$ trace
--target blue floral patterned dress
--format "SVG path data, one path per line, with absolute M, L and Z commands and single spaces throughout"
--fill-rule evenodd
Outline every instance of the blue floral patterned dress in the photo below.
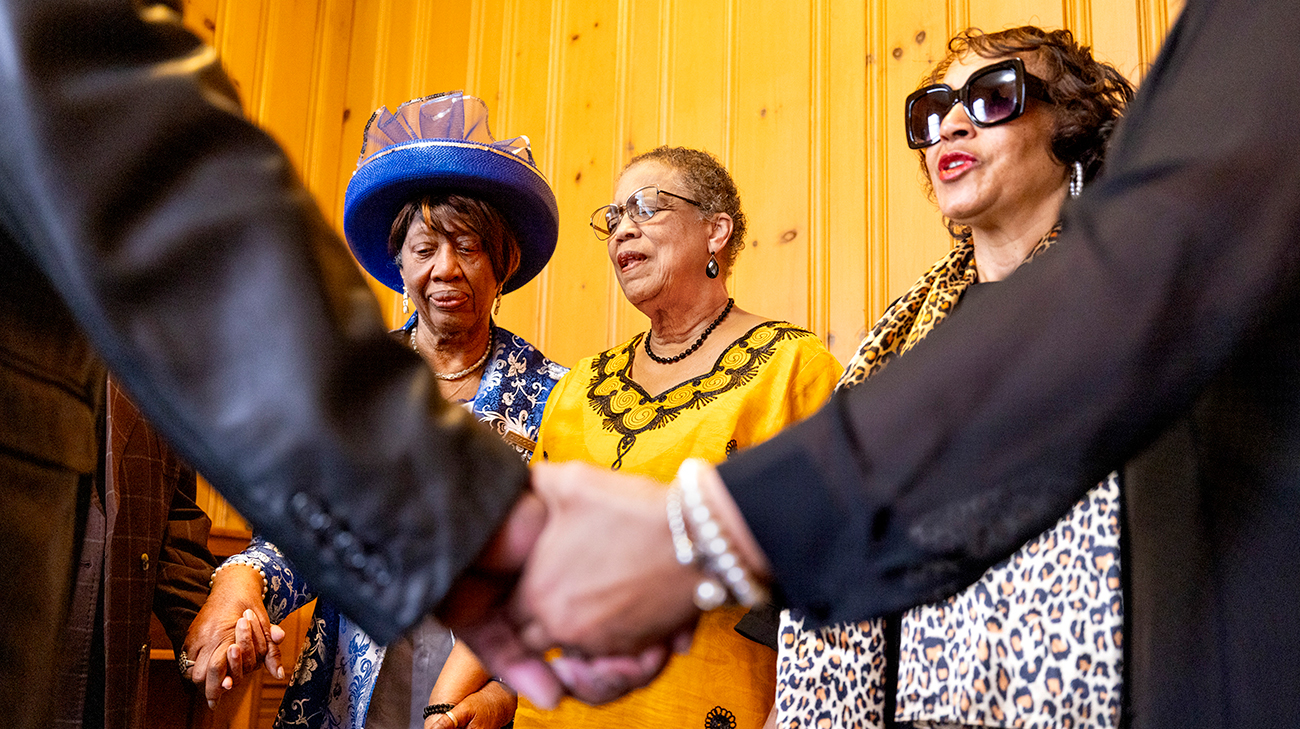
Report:
M 313 727 L 362 729 L 385 651 L 329 603 L 321 600 L 316 606 L 300 657 L 276 718 L 275 727 Z M 514 447 L 525 461 L 530 460 L 546 401 L 555 383 L 568 370 L 546 358 L 525 340 L 498 326 L 493 329 L 494 348 L 474 399 L 464 405 Z M 315 594 L 293 565 L 274 545 L 256 536 L 248 548 L 225 563 L 257 565 L 267 578 L 266 606 L 270 619 L 276 623 L 315 598 Z M 409 332 L 414 319 L 401 331 Z

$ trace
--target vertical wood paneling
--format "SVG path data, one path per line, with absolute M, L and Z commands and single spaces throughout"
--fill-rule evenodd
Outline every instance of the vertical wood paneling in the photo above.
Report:
M 183 0 L 181 4 L 184 24 L 190 31 L 194 33 L 206 43 L 215 46 L 215 34 L 217 23 L 219 0 Z
M 1170 23 L 1170 3 L 1165 0 L 1137 0 L 1137 22 L 1139 49 L 1139 61 L 1142 72 L 1154 61 Z
M 883 149 L 885 165 L 884 195 L 889 212 L 885 232 L 887 242 L 886 261 L 889 301 L 903 292 L 950 247 L 950 238 L 941 223 L 936 207 L 923 194 L 921 169 L 917 153 L 907 147 L 903 123 L 903 107 L 906 96 L 916 89 L 921 79 L 946 52 L 947 35 L 945 23 L 951 14 L 945 11 L 943 0 L 918 0 L 910 3 L 891 3 L 886 10 L 885 35 L 887 39 L 884 108 L 874 107 L 867 112 L 884 119 L 884 137 L 877 142 Z M 867 315 L 868 324 L 880 313 L 879 309 Z M 971 23 L 981 22 L 976 18 L 970 18 Z
M 338 38 L 350 37 L 353 14 L 351 0 L 323 0 L 314 38 L 316 55 L 311 77 L 304 82 L 312 89 L 311 105 L 307 122 L 306 154 L 302 174 L 305 182 L 320 199 L 327 218 L 339 229 L 342 224 L 342 209 L 340 201 L 348 179 L 345 164 L 355 158 L 347 133 L 350 114 L 346 93 L 351 50 L 350 44 L 338 43 Z M 359 136 L 353 144 L 359 145 Z
M 1059 3 L 1048 3 L 1041 0 L 969 0 L 970 12 L 970 25 L 989 32 L 1026 24 L 1031 24 L 1046 27 L 1063 27 L 1065 22 L 1062 8 Z
M 213 35 L 213 41 L 225 68 L 240 95 L 240 99 L 246 114 L 255 121 L 260 121 L 256 101 L 261 98 L 260 80 L 265 67 L 263 53 L 267 4 L 264 0 L 249 0 L 241 2 L 230 2 L 220 0 L 217 7 L 216 28 Z
M 466 89 L 470 60 L 472 4 L 459 0 L 421 0 L 417 4 L 412 18 L 415 74 L 408 98 L 414 98 L 436 92 Z
M 840 283 L 837 289 L 846 293 L 833 298 L 831 339 L 828 343 L 841 363 L 847 363 L 870 324 L 889 302 L 888 239 L 889 211 L 883 191 L 887 189 L 887 161 L 884 142 L 888 129 L 885 114 L 875 112 L 888 107 L 886 6 L 882 3 L 865 4 L 860 23 L 848 23 L 852 10 L 836 10 L 846 14 L 846 46 L 851 47 L 854 37 L 849 29 L 862 27 L 864 66 L 861 92 L 851 97 L 861 101 L 861 107 L 841 111 L 847 116 L 837 127 L 839 144 L 850 146 L 854 145 L 855 117 L 861 117 L 862 151 L 834 156 L 832 189 L 845 187 L 844 204 L 846 209 L 838 215 L 832 241 L 833 256 L 844 264 L 832 266 L 833 280 Z M 854 165 L 859 158 L 865 162 L 864 176 L 855 174 Z M 847 207 L 854 201 L 861 201 L 862 216 L 855 216 L 853 208 Z M 861 283 L 853 279 L 861 271 Z M 862 307 L 845 305 L 851 302 Z
M 1092 36 L 1091 0 L 1063 0 L 1063 16 L 1065 20 L 1065 26 L 1071 30 L 1078 41 L 1085 46 L 1093 43 Z
M 945 37 L 950 38 L 972 25 L 970 18 L 970 0 L 947 0 L 947 23 Z
M 807 110 L 809 114 L 809 189 L 808 260 L 809 274 L 805 286 L 808 297 L 806 325 L 826 342 L 829 332 L 830 289 L 829 274 L 830 257 L 829 253 L 830 177 L 828 145 L 830 141 L 830 110 L 829 105 L 831 40 L 828 0 L 810 0 L 810 103 Z
M 809 154 L 812 65 L 810 2 L 784 3 L 781 12 L 758 12 L 750 6 L 741 7 L 737 24 L 737 103 L 734 158 L 728 162 L 743 196 L 749 222 L 748 241 L 734 268 L 732 289 L 740 307 L 763 315 L 804 325 L 809 324 L 809 192 L 812 184 Z
M 621 0 L 616 54 L 620 64 L 613 101 L 618 109 L 618 126 L 610 143 L 610 157 L 604 196 L 596 194 L 574 213 L 585 222 L 590 211 L 612 199 L 613 188 L 622 169 L 633 156 L 647 151 L 667 141 L 666 120 L 671 103 L 662 91 L 667 88 L 665 60 L 672 57 L 671 46 L 664 40 L 671 36 L 669 20 L 673 11 L 674 0 Z M 615 277 L 611 276 L 607 292 L 611 310 L 608 343 L 622 342 L 646 328 L 647 318 L 625 300 Z M 606 257 L 605 250 L 588 230 L 584 232 L 586 245 L 592 246 L 590 255 Z
M 266 27 L 259 66 L 260 79 L 250 103 L 260 124 L 269 130 L 287 151 L 300 171 L 305 168 L 308 126 L 313 112 L 314 90 L 313 79 L 319 48 L 317 29 L 320 0 L 278 0 L 267 4 L 264 13 Z
M 554 81 L 551 85 L 550 151 L 554 172 L 550 177 L 561 213 L 561 246 L 548 269 L 549 297 L 545 323 L 551 333 L 545 345 L 547 353 L 568 364 L 603 347 L 607 337 L 606 318 L 612 274 L 607 259 L 588 231 L 582 211 L 591 208 L 609 196 L 609 138 L 616 126 L 616 110 L 609 100 L 609 91 L 615 83 L 613 62 L 618 36 L 615 26 L 617 5 L 568 1 L 560 3 L 561 14 L 553 24 Z M 594 313 L 601 312 L 599 320 L 591 321 Z M 557 129 L 573 131 L 555 135 Z
M 558 137 L 549 133 L 558 101 L 551 88 L 558 80 L 553 43 L 548 41 L 558 33 L 559 2 L 536 2 L 529 0 L 491 0 L 483 4 L 502 7 L 488 12 L 497 13 L 501 19 L 499 28 L 484 28 L 485 53 L 497 59 L 496 79 L 480 73 L 485 89 L 495 88 L 500 102 L 490 105 L 494 132 L 500 139 L 521 134 L 529 136 L 535 158 L 543 174 L 553 183 L 558 170 L 554 150 Z M 547 352 L 549 312 L 551 302 L 549 273 L 544 271 L 537 279 L 505 298 L 499 320 L 505 326 L 529 339 Z M 561 235 L 557 250 L 557 257 L 567 248 L 566 224 L 572 225 L 561 206 Z M 495 51 L 488 47 L 492 41 L 500 45 Z
M 1116 12 L 1113 4 L 1087 0 L 1089 7 L 1089 16 L 1091 24 L 1091 35 L 1090 42 L 1097 57 L 1113 64 L 1131 80 L 1137 83 L 1142 74 L 1139 45 L 1138 27 L 1131 15 L 1126 15 Z
M 725 161 L 729 153 L 731 110 L 728 83 L 734 81 L 731 50 L 734 39 L 728 11 L 730 0 L 696 0 L 692 2 L 669 0 L 665 5 L 672 9 L 670 33 L 673 42 L 667 50 L 667 65 L 659 81 L 670 104 L 662 105 L 664 142 L 706 149 L 716 154 Z

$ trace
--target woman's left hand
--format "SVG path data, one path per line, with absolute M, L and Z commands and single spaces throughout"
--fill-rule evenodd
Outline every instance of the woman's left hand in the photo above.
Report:
M 489 682 L 476 692 L 470 694 L 456 704 L 453 710 L 446 714 L 434 714 L 425 719 L 424 729 L 499 729 L 513 719 L 517 706 L 517 694 L 500 682 L 494 680 Z

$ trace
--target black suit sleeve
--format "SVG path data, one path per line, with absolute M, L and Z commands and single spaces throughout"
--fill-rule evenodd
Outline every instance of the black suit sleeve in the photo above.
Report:
M 1057 246 L 1011 277 L 992 295 L 973 302 L 878 377 L 847 393 L 839 393 L 815 416 L 771 441 L 721 464 L 719 470 L 769 557 L 788 601 L 821 621 L 859 620 L 931 600 L 958 590 L 1056 520 L 1093 484 L 1154 438 L 1262 328 L 1294 312 L 1300 275 L 1300 143 L 1289 131 L 1300 116 L 1300 58 L 1292 31 L 1300 25 L 1300 6 L 1287 1 L 1190 0 L 1135 101 L 1110 155 L 1109 172 L 1066 209 L 1064 231 Z
M 266 536 L 287 552 L 315 586 L 382 643 L 438 604 L 450 584 L 492 535 L 526 483 L 526 469 L 505 445 L 439 398 L 426 366 L 387 337 L 375 299 L 276 144 L 246 121 L 214 53 L 181 28 L 173 11 L 124 0 L 4 0 L 0 13 L 0 222 L 51 283 L 156 428 Z

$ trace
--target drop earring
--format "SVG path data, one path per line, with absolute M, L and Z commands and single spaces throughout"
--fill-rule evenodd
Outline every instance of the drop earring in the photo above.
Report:
M 1069 185 L 1069 196 L 1076 199 L 1081 193 L 1084 182 L 1084 172 L 1081 162 L 1075 161 L 1073 164 L 1073 168 Z
M 706 275 L 711 279 L 716 279 L 720 272 L 719 264 L 717 262 L 715 256 L 711 253 L 709 262 L 706 266 Z
M 410 302 L 409 295 L 404 284 L 403 290 L 402 305 L 402 310 L 403 314 L 409 314 Z
M 493 315 L 499 315 L 500 308 L 502 295 L 499 290 L 495 300 L 493 311 Z

